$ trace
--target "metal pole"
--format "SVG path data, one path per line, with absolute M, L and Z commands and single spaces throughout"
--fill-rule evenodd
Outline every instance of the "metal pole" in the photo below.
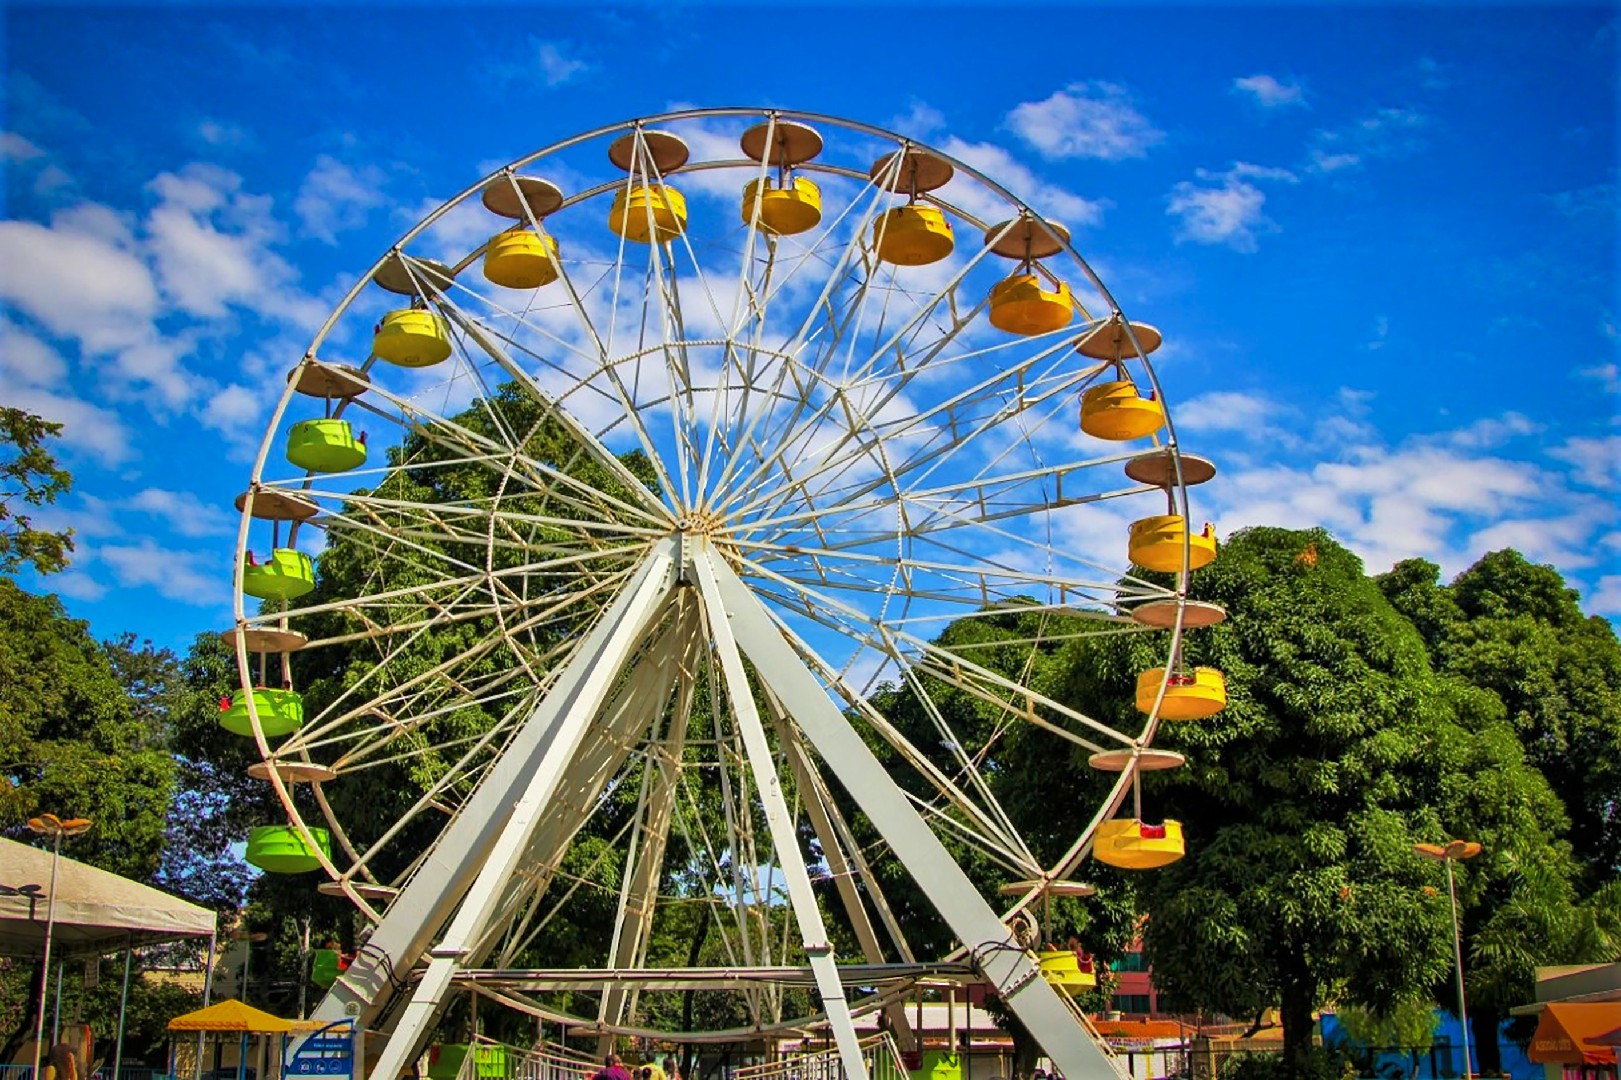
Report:
M 65 963 L 58 959 L 58 971 L 53 1016 L 53 1045 L 61 1041 L 60 1034 L 60 1021 L 62 990 L 62 986 L 64 975 Z
M 1470 1034 L 1466 1008 L 1462 953 L 1461 946 L 1461 926 L 1458 915 L 1453 868 L 1453 859 L 1449 856 L 1445 861 L 1447 870 L 1451 907 L 1454 925 L 1454 937 L 1459 1013 L 1462 1040 L 1464 1080 L 1471 1080 L 1472 1075 L 1469 1040 Z
M 113 1080 L 118 1080 L 121 1065 L 122 1047 L 125 1030 L 126 1011 L 131 969 L 132 948 L 127 942 L 119 1012 L 119 1018 L 115 1048 L 115 1058 L 113 1070 Z
M 299 959 L 299 993 L 298 1016 L 300 1020 L 306 1019 L 307 1003 L 307 993 L 310 971 L 309 972 L 310 938 L 311 922 L 307 918 L 302 921 L 302 929 Z
M 56 897 L 56 887 L 61 835 L 59 830 L 53 835 L 53 852 L 47 922 L 41 963 L 40 1000 L 35 1036 L 35 1043 L 31 1076 L 37 1078 L 40 1074 L 40 1067 L 45 1015 L 49 994 L 49 966 Z

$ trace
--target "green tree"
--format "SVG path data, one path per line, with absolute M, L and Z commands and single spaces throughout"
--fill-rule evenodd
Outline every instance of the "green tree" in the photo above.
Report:
M 91 636 L 85 623 L 68 617 L 56 596 L 28 594 L 9 579 L 0 578 L 0 776 L 0 832 L 24 842 L 41 843 L 26 827 L 27 817 L 44 812 L 92 818 L 93 829 L 63 845 L 65 856 L 142 881 L 151 881 L 166 848 L 165 823 L 176 773 L 167 749 L 162 705 L 171 655 L 125 637 L 100 646 Z M 43 974 L 37 963 L 0 966 L 0 1001 L 20 1003 L 14 1008 L 0 1008 L 0 1059 L 9 1060 L 32 1029 L 29 1024 Z M 137 978 L 131 989 L 132 1009 L 146 1009 L 149 995 L 159 993 Z M 65 988 L 75 994 L 79 969 L 70 966 Z M 106 990 L 94 999 L 105 1004 Z
M 1355 1006 L 1342 1006 L 1337 1013 L 1338 1021 L 1350 1040 L 1369 1050 L 1388 1048 L 1406 1050 L 1409 1058 L 1409 1078 L 1418 1076 L 1421 1055 L 1431 1047 L 1437 1026 L 1435 1012 L 1427 996 L 1403 998 L 1382 1013 Z M 1371 1060 L 1364 1060 L 1363 1075 L 1371 1074 Z
M 1314 1071 L 1313 1010 L 1331 997 L 1381 1011 L 1444 977 L 1448 965 L 1446 900 L 1424 894 L 1429 873 L 1410 847 L 1432 826 L 1415 795 L 1415 775 L 1424 772 L 1424 733 L 1454 720 L 1449 700 L 1437 692 L 1421 639 L 1364 574 L 1360 561 L 1321 530 L 1252 529 L 1232 537 L 1215 563 L 1194 576 L 1193 595 L 1227 608 L 1225 624 L 1187 636 L 1185 659 L 1224 670 L 1230 699 L 1226 711 L 1204 722 L 1166 724 L 1156 742 L 1187 753 L 1188 766 L 1144 783 L 1147 813 L 1183 821 L 1189 854 L 1177 864 L 1139 877 L 1148 956 L 1162 990 L 1187 1006 L 1247 1017 L 1280 1003 L 1284 1032 L 1284 1068 L 1297 1077 Z M 1162 661 L 1162 643 L 1127 637 L 1083 640 L 1067 646 L 1064 661 L 1069 699 L 1126 724 L 1137 673 Z
M 1581 613 L 1578 597 L 1553 567 L 1533 564 L 1511 549 L 1487 554 L 1448 586 L 1439 584 L 1439 567 L 1422 560 L 1407 560 L 1378 580 L 1387 595 L 1423 632 L 1437 669 L 1494 694 L 1525 748 L 1528 760 L 1546 777 L 1570 819 L 1569 841 L 1584 869 L 1584 892 L 1614 879 L 1621 870 L 1621 714 L 1621 646 L 1609 621 Z
M 30 517 L 16 510 L 14 499 L 31 508 L 53 503 L 72 486 L 71 474 L 59 467 L 45 442 L 59 434 L 63 425 L 44 420 L 19 408 L 0 406 L 0 573 L 10 573 L 27 564 L 43 575 L 63 569 L 73 548 L 72 531 L 50 532 L 34 528 Z
M 44 812 L 92 818 L 96 827 L 73 842 L 73 857 L 138 880 L 149 879 L 159 862 L 175 768 L 163 744 L 163 733 L 145 722 L 135 700 L 125 690 L 108 652 L 91 637 L 86 623 L 68 617 L 56 596 L 29 594 L 8 579 L 0 579 L 0 767 L 9 783 L 0 784 L 0 831 L 17 839 L 31 840 L 26 818 Z

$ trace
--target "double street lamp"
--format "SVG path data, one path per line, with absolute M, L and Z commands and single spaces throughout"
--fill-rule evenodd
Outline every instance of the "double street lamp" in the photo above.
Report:
M 1428 843 L 1414 844 L 1414 850 L 1423 857 L 1445 863 L 1446 867 L 1453 924 L 1458 1000 L 1458 1012 L 1462 1035 L 1464 1080 L 1472 1080 L 1469 1043 L 1470 1033 L 1466 1008 L 1461 941 L 1461 926 L 1458 914 L 1453 867 L 1455 861 L 1474 857 L 1482 851 L 1482 845 L 1472 841 L 1454 840 L 1444 845 Z
M 91 828 L 93 821 L 83 818 L 61 819 L 51 813 L 28 819 L 28 826 L 34 833 L 52 838 L 52 865 L 42 963 L 41 988 L 31 1077 L 39 1076 L 49 984 L 50 958 L 57 890 L 56 885 L 62 837 L 79 835 Z

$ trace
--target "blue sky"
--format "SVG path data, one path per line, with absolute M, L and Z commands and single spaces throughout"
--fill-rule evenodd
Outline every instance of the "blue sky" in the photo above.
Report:
M 0 397 L 66 423 L 61 459 L 76 475 L 75 491 L 40 520 L 78 530 L 74 568 L 45 582 L 103 637 L 127 629 L 177 647 L 197 631 L 229 625 L 234 510 L 286 372 L 356 276 L 424 213 L 502 163 L 577 131 L 686 103 L 804 108 L 887 126 L 958 155 L 1062 221 L 1131 316 L 1160 326 L 1168 343 L 1156 360 L 1184 445 L 1223 466 L 1196 506 L 1224 532 L 1254 523 L 1327 526 L 1378 570 L 1419 554 L 1456 573 L 1486 551 L 1512 545 L 1570 575 L 1594 611 L 1621 616 L 1617 331 L 1617 20 L 1611 8 L 1043 8 L 1039 19 L 990 8 L 751 6 L 339 9 L 15 6 L 4 8 L 4 221 L 0 223 Z

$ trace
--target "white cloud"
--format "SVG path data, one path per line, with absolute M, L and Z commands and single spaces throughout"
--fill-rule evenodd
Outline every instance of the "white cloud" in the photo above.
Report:
M 1341 128 L 1318 130 L 1308 148 L 1308 171 L 1327 174 L 1358 166 L 1371 159 L 1403 156 L 1417 150 L 1422 144 L 1422 132 L 1430 119 L 1418 110 L 1404 107 L 1385 107 Z
M 96 581 L 81 569 L 71 569 L 64 572 L 51 576 L 48 583 L 52 591 L 71 598 L 92 602 L 99 600 L 110 591 L 108 587 Z M 75 562 L 79 553 L 75 551 Z
M 1605 393 L 1612 394 L 1621 393 L 1621 370 L 1616 363 L 1611 362 L 1577 370 L 1576 375 L 1583 378 L 1593 379 L 1599 382 Z
M 1595 527 L 1614 518 L 1614 510 L 1596 499 L 1577 504 L 1571 512 L 1560 515 L 1510 519 L 1498 522 L 1473 534 L 1469 541 L 1469 550 L 1479 553 L 1513 547 L 1533 562 L 1554 564 L 1566 572 L 1593 565 L 1597 561 L 1591 540 Z
M 1621 616 L 1621 575 L 1603 575 L 1598 580 L 1587 601 L 1588 610 L 1597 614 Z
M 64 444 L 97 460 L 103 465 L 114 466 L 124 463 L 132 457 L 132 433 L 117 413 L 53 390 L 35 387 L 8 387 L 5 394 L 6 404 L 30 412 L 52 422 L 63 424 L 61 439 Z
M 236 515 L 219 506 L 204 502 L 196 494 L 148 487 L 139 491 L 127 501 L 127 509 L 163 518 L 172 532 L 187 537 L 225 536 L 234 534 L 237 528 Z
M 938 148 L 981 172 L 1013 193 L 1042 215 L 1074 229 L 1099 224 L 1108 205 L 1106 201 L 1088 199 L 1038 177 L 1004 148 L 988 143 L 972 143 L 951 135 Z M 944 198 L 991 224 L 1012 216 L 1012 210 L 1001 198 L 975 181 L 963 177 L 955 178 L 941 193 Z
M 1278 232 L 1280 227 L 1263 213 L 1266 195 L 1252 180 L 1296 181 L 1296 177 L 1289 170 L 1238 162 L 1225 172 L 1197 171 L 1198 181 L 1181 181 L 1173 188 L 1167 200 L 1167 214 L 1180 219 L 1176 238 L 1197 243 L 1228 246 L 1239 252 L 1252 253 L 1258 249 L 1257 235 Z
M 210 145 L 223 148 L 232 148 L 240 146 L 249 141 L 250 137 L 246 129 L 239 125 L 209 118 L 198 124 L 197 135 Z
M 1575 466 L 1575 480 L 1585 486 L 1609 489 L 1621 484 L 1621 436 L 1610 435 L 1601 437 L 1572 437 L 1560 446 L 1549 451 L 1552 457 Z
M 1248 94 L 1256 103 L 1265 108 L 1274 108 L 1306 104 L 1303 88 L 1294 81 L 1284 82 L 1269 74 L 1257 74 L 1251 76 L 1236 78 L 1233 83 L 1234 92 Z
M 590 68 L 589 63 L 569 54 L 568 47 L 530 34 L 518 59 L 496 63 L 491 69 L 494 76 L 503 83 L 530 83 L 537 79 L 548 88 L 559 87 Z
M 0 372 L 4 372 L 6 385 L 14 387 L 49 387 L 63 384 L 68 375 L 68 364 L 58 353 L 36 337 L 17 328 L 8 321 L 0 319 Z
M 43 156 L 43 152 L 38 146 L 19 134 L 9 131 L 0 131 L 0 160 L 9 163 L 19 163 L 34 160 Z
M 1008 128 L 1045 157 L 1052 159 L 1080 158 L 1113 161 L 1144 157 L 1150 149 L 1164 141 L 1165 136 L 1137 108 L 1132 96 L 1122 85 L 1101 81 L 1075 83 L 1041 101 L 1020 103 L 1004 118 Z
M 50 227 L 27 221 L 0 221 L 0 296 L 58 336 L 79 341 L 90 351 L 104 351 L 128 345 L 145 338 L 158 307 L 158 295 L 151 274 L 143 260 L 125 246 L 84 228 L 84 219 L 58 213 Z M 104 225 L 107 215 L 93 215 Z
M 169 550 L 149 538 L 143 538 L 137 545 L 103 545 L 97 552 L 98 559 L 110 568 L 118 584 L 124 588 L 152 587 L 165 598 L 197 606 L 209 606 L 229 602 L 231 577 L 228 569 L 209 564 L 216 561 L 195 552 Z
M 1496 417 L 1484 417 L 1462 428 L 1445 434 L 1444 438 L 1448 444 L 1464 449 L 1487 449 L 1494 448 L 1513 438 L 1538 433 L 1544 427 L 1518 412 L 1510 411 Z
M 162 199 L 147 218 L 146 229 L 162 289 L 171 302 L 189 314 L 206 318 L 222 317 L 230 304 L 258 307 L 266 294 L 280 287 L 294 275 L 289 265 L 266 246 L 276 232 L 269 199 L 242 193 L 240 177 L 216 167 L 193 164 L 180 173 L 163 173 L 149 185 Z
M 1205 432 L 1230 431 L 1259 435 L 1277 424 L 1281 409 L 1278 404 L 1263 396 L 1236 392 L 1217 391 L 1198 396 L 1174 408 L 1173 420 L 1179 432 Z
M 942 112 L 918 99 L 912 98 L 906 112 L 889 118 L 883 122 L 881 126 L 899 134 L 919 139 L 924 139 L 945 128 L 946 120 Z
M 302 223 L 304 232 L 329 244 L 337 244 L 337 233 L 363 227 L 370 211 L 384 204 L 382 170 L 373 165 L 366 165 L 357 170 L 328 155 L 322 154 L 299 188 L 292 207 Z

